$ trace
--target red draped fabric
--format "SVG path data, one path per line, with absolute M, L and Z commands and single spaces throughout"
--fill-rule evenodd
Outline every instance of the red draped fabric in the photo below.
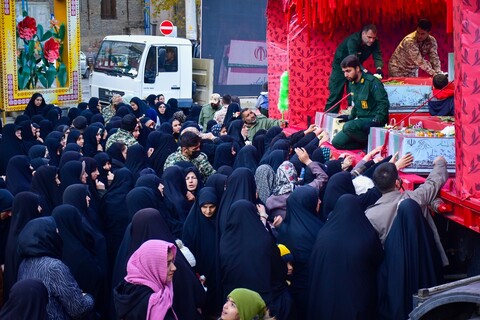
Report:
M 427 17 L 433 21 L 444 21 L 446 13 L 446 0 L 401 0 L 389 1 L 367 0 L 284 0 L 286 10 L 285 12 L 286 16 L 292 16 L 292 11 L 309 27 L 324 32 L 330 32 L 339 26 L 346 28 L 356 27 L 359 21 L 371 21 L 379 24 L 383 23 L 396 24 L 403 22 L 407 16 L 415 19 Z
M 450 34 L 453 33 L 453 0 L 446 0 L 447 2 L 447 9 L 446 28 L 446 32 Z
M 288 50 L 287 46 L 288 30 L 288 19 L 282 14 L 287 7 L 287 0 L 282 0 L 285 2 L 279 1 L 268 1 L 267 10 L 267 30 L 266 34 L 268 46 L 268 59 L 269 105 L 269 117 L 277 118 L 281 117 L 280 113 L 277 108 L 278 97 L 279 95 L 280 77 L 284 71 L 288 71 Z M 290 119 L 287 113 L 284 119 Z
M 455 98 L 456 138 L 456 169 L 455 183 L 458 196 L 463 199 L 474 198 L 480 198 L 480 157 L 479 153 L 480 143 L 480 81 L 477 77 L 480 73 L 480 1 L 471 1 L 453 0 L 454 23 L 455 67 L 455 81 L 456 85 Z
M 406 17 L 395 23 L 386 22 L 378 23 L 380 18 L 370 21 L 366 17 L 373 16 L 368 10 L 371 6 L 363 1 L 361 7 L 365 9 L 365 14 L 354 16 L 330 29 L 325 29 L 321 24 L 320 18 L 325 20 L 325 16 L 319 13 L 320 1 L 314 2 L 307 0 L 268 0 L 267 9 L 267 29 L 269 96 L 270 102 L 269 115 L 274 118 L 280 118 L 280 114 L 276 108 L 278 100 L 279 78 L 284 71 L 289 71 L 289 110 L 285 116 L 293 126 L 305 126 L 309 120 L 313 122 L 316 111 L 323 111 L 325 103 L 329 93 L 328 84 L 335 49 L 342 40 L 350 34 L 361 30 L 363 24 L 373 22 L 377 24 L 379 40 L 381 44 L 382 54 L 385 65 L 382 71 L 388 76 L 387 64 L 391 55 L 404 36 L 415 30 L 418 17 Z M 447 71 L 447 60 L 448 52 L 453 52 L 453 43 L 452 36 L 445 33 L 445 15 L 439 20 L 432 20 L 433 25 L 432 34 L 437 40 L 442 69 Z M 310 6 L 309 13 L 311 26 L 309 26 L 305 15 L 298 16 L 297 8 L 299 4 L 304 6 L 315 2 L 315 6 Z M 364 64 L 369 70 L 374 70 L 373 60 L 369 58 Z M 341 3 L 336 4 L 337 0 L 333 0 L 328 4 L 336 8 L 346 7 Z M 445 2 L 442 0 L 443 5 L 437 9 L 445 14 Z M 383 1 L 382 6 L 394 1 Z M 431 19 L 431 15 L 421 16 Z M 373 11 L 379 9 L 371 7 Z M 421 76 L 427 76 L 421 72 Z M 343 15 L 338 11 L 339 16 Z
M 442 70 L 447 71 L 447 53 L 452 52 L 455 46 L 455 58 L 456 154 L 457 170 L 455 180 L 457 193 L 462 199 L 480 198 L 480 156 L 478 151 L 480 146 L 480 81 L 477 76 L 480 72 L 480 1 L 450 0 L 397 1 L 347 0 L 268 0 L 267 16 L 268 20 L 267 35 L 269 62 L 268 72 L 269 76 L 270 106 L 277 106 L 279 78 L 284 70 L 290 73 L 289 111 L 286 117 L 294 125 L 306 125 L 307 119 L 317 111 L 322 110 L 328 93 L 327 87 L 333 55 L 338 44 L 351 33 L 360 30 L 362 24 L 370 22 L 377 24 L 384 62 L 388 63 L 390 55 L 403 37 L 414 30 L 419 18 L 429 18 L 433 23 L 432 35 L 437 39 Z M 279 118 L 278 110 L 273 107 L 271 113 L 275 118 Z M 373 65 L 370 58 L 364 66 L 370 69 Z M 453 37 L 449 33 L 453 30 Z M 383 71 L 387 72 L 386 65 Z

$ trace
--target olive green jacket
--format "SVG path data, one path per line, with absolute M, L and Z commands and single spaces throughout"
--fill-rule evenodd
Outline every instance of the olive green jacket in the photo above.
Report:
M 349 120 L 352 120 L 356 118 L 369 118 L 383 125 L 388 122 L 389 107 L 390 105 L 387 94 L 383 85 L 377 78 L 372 75 L 367 73 L 363 73 L 360 81 L 356 83 L 352 81 L 348 84 L 349 90 L 353 95 L 349 97 L 349 102 L 353 107 Z

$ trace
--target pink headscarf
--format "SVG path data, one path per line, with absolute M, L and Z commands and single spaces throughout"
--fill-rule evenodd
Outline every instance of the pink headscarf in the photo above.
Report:
M 155 292 L 150 296 L 147 313 L 147 320 L 154 319 L 163 319 L 173 302 L 173 293 L 172 282 L 167 283 L 167 278 L 168 268 L 167 264 L 168 250 L 172 251 L 174 258 L 176 254 L 176 247 L 174 244 L 160 240 L 149 240 L 144 243 L 133 253 L 128 262 L 127 267 L 127 275 L 125 279 L 128 283 L 143 285 L 147 286 Z

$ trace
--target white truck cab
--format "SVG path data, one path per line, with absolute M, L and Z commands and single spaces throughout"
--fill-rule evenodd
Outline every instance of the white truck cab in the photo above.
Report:
M 92 97 L 99 97 L 101 102 L 107 104 L 114 94 L 136 96 L 142 99 L 151 94 L 163 94 L 167 100 L 173 98 L 178 99 L 178 107 L 190 107 L 192 103 L 192 43 L 186 39 L 157 36 L 137 35 L 120 35 L 118 36 L 106 36 L 102 42 L 94 64 L 94 70 L 90 78 L 90 93 Z

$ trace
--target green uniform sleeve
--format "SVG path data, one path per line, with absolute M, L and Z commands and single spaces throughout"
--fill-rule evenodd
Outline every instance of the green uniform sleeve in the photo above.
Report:
M 378 68 L 382 68 L 384 64 L 382 57 L 379 40 L 376 40 L 373 45 L 374 46 L 372 54 L 372 56 L 374 60 L 375 67 L 378 69 Z
M 351 111 L 351 113 L 349 117 L 349 120 L 353 120 L 353 119 L 357 118 L 357 106 L 354 106 Z
M 203 115 L 204 113 L 203 106 L 202 108 L 199 115 L 199 122 L 198 120 L 199 124 L 203 127 L 203 132 L 206 132 L 206 127 L 204 125 Z
M 276 126 L 280 126 L 281 122 L 281 121 L 276 119 L 266 118 L 265 124 L 266 122 L 266 127 L 270 128 L 271 127 Z
M 347 41 L 347 45 L 348 55 L 353 55 L 357 56 L 358 50 L 358 48 L 360 44 L 361 39 L 359 39 L 359 37 L 361 38 L 361 33 L 354 33 L 349 37 Z
M 348 87 L 350 91 L 351 95 L 348 98 L 348 106 L 354 106 L 351 110 L 351 112 L 349 116 L 349 120 L 352 120 L 356 118 L 357 117 L 357 113 L 355 105 L 355 89 L 351 82 L 348 82 Z

